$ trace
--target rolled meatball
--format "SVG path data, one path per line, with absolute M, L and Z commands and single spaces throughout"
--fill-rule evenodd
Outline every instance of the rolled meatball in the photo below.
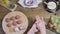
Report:
M 15 18 L 18 19 L 21 17 L 18 15 L 16 15 Z
M 7 23 L 10 22 L 10 18 L 6 18 L 5 20 Z
M 11 27 L 13 25 L 9 23 L 8 22 L 7 27 Z
M 15 27 L 17 25 L 16 21 L 13 21 L 12 25 L 13 24 Z
M 9 19 L 14 20 L 15 20 L 15 17 L 12 17 Z
M 17 24 L 21 24 L 21 21 L 17 21 Z

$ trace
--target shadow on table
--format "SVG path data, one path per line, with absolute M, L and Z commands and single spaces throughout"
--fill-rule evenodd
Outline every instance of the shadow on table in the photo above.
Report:
M 2 27 L 2 23 L 1 23 L 2 21 L 2 19 L 0 19 L 0 25 L 1 25 L 0 28 L 0 34 L 5 34 Z

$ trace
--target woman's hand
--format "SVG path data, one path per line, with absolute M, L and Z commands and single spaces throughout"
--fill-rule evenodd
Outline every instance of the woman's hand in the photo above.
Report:
M 28 32 L 27 34 L 36 34 L 34 33 L 38 31 L 36 28 L 36 24 L 34 23 L 32 27 Z
M 43 17 L 36 16 L 36 23 L 35 21 L 36 25 L 36 26 L 41 33 L 42 34 L 46 34 L 46 32 L 45 21 L 44 22 Z
M 35 32 L 37 32 L 39 30 L 41 34 L 46 34 L 45 22 L 44 21 L 42 17 L 36 16 L 36 20 L 32 27 L 28 32 L 27 34 L 35 34 Z

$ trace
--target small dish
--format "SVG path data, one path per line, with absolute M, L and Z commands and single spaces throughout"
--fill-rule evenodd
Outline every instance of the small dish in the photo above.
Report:
M 25 0 L 24 3 L 26 6 L 32 6 L 35 2 L 35 0 Z
M 14 11 L 16 9 L 17 5 L 8 0 L 3 0 L 0 4 L 6 8 L 12 11 Z
M 51 13 L 54 13 L 59 10 L 59 0 L 47 0 L 43 1 L 47 3 L 45 4 L 44 2 L 44 6 L 47 11 Z M 50 5 L 51 5 L 51 6 L 50 7 Z
M 26 3 L 28 0 L 19 0 L 18 3 L 23 7 L 31 8 L 35 8 L 39 6 L 37 5 L 43 1 L 41 0 L 33 0 L 34 3 L 30 4 L 25 5 L 27 4 Z M 29 0 L 30 1 L 32 0 Z

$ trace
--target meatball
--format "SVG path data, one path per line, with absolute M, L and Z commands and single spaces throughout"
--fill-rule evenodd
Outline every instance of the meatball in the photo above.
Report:
M 16 15 L 15 18 L 18 19 L 21 17 L 18 15 Z
M 50 19 L 52 20 L 50 20 L 51 24 L 54 24 L 54 20 Z
M 10 22 L 10 18 L 6 18 L 5 20 L 7 23 Z
M 17 25 L 16 21 L 13 21 L 12 25 L 13 24 L 15 27 Z
M 9 19 L 14 20 L 15 20 L 15 17 L 12 17 Z
M 8 22 L 7 27 L 11 27 L 13 25 L 9 23 Z
M 17 21 L 17 24 L 21 24 L 21 21 Z

